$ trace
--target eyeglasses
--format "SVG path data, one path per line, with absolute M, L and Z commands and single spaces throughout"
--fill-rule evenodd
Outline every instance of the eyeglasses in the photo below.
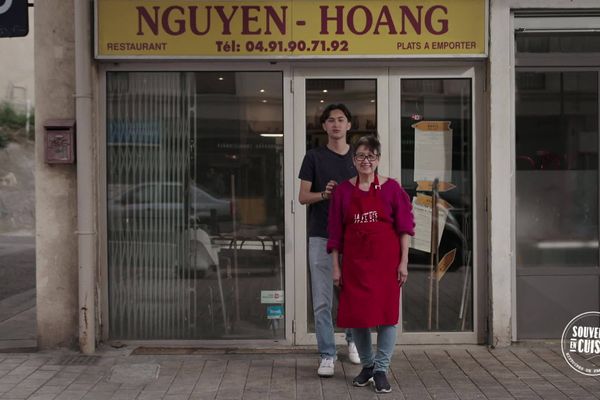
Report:
M 369 162 L 373 162 L 376 161 L 379 157 L 379 155 L 371 154 L 366 155 L 366 154 L 359 153 L 354 155 L 355 160 L 361 162 L 365 160 L 366 158 Z

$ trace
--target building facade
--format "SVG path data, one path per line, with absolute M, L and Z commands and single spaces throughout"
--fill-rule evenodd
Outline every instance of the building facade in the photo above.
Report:
M 298 173 L 305 151 L 326 142 L 318 118 L 325 105 L 344 102 L 353 113 L 350 142 L 365 134 L 377 134 L 383 145 L 380 173 L 396 178 L 411 196 L 418 228 L 409 254 L 409 283 L 403 288 L 398 343 L 486 343 L 497 347 L 516 340 L 558 338 L 567 322 L 579 313 L 599 309 L 598 200 L 598 147 L 600 44 L 600 8 L 592 1 L 531 1 L 319 2 L 299 0 L 280 2 L 163 0 L 159 2 L 99 0 L 65 4 L 53 1 L 36 4 L 36 66 L 38 335 L 41 348 L 78 343 L 84 352 L 93 352 L 96 342 L 114 340 L 175 345 L 184 343 L 294 345 L 316 344 L 307 265 L 306 208 L 298 203 Z M 47 161 L 46 138 L 56 133 L 55 119 L 76 121 L 76 164 Z

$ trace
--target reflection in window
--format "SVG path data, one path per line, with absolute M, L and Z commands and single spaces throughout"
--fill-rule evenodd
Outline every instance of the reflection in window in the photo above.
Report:
M 322 112 L 329 104 L 344 103 L 352 113 L 352 126 L 348 134 L 348 139 L 351 144 L 363 136 L 371 134 L 377 135 L 376 90 L 376 80 L 372 79 L 306 79 L 306 130 L 307 150 L 327 143 L 327 135 L 324 131 L 319 120 Z
M 522 268 L 541 266 L 598 266 L 598 81 L 596 72 L 517 72 L 516 101 L 516 195 L 517 267 Z M 531 86 L 530 81 L 539 82 Z
M 283 233 L 283 139 L 282 76 L 280 72 L 202 72 L 198 73 L 160 72 L 109 72 L 107 76 L 107 157 L 109 302 L 110 336 L 114 339 L 213 339 L 226 338 L 249 339 L 283 338 L 285 309 L 283 301 L 284 264 Z
M 413 209 L 416 219 L 416 234 L 411 243 L 409 258 L 409 283 L 403 288 L 402 313 L 403 331 L 473 331 L 472 264 L 473 252 L 472 150 L 471 79 L 408 79 L 401 82 L 401 113 L 402 185 L 413 199 Z M 432 210 L 433 182 L 438 179 L 437 247 L 435 241 L 436 232 L 432 227 L 433 214 Z

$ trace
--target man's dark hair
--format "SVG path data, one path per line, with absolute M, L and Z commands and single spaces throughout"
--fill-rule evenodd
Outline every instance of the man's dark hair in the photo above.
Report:
M 363 136 L 355 143 L 353 147 L 355 150 L 362 146 L 366 147 L 368 150 L 377 155 L 381 155 L 381 144 L 377 137 L 373 135 L 366 135 L 368 136 Z
M 322 113 L 320 117 L 320 123 L 323 124 L 330 116 L 331 112 L 335 110 L 339 110 L 343 112 L 349 123 L 350 121 L 351 123 L 352 116 L 349 110 L 344 104 L 340 103 L 338 104 L 331 104 L 326 107 Z

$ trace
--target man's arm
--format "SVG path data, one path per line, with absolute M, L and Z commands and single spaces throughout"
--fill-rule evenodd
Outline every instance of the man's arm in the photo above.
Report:
M 301 180 L 300 186 L 299 197 L 299 202 L 304 205 L 316 203 L 325 200 L 326 196 L 325 192 L 311 192 L 311 188 L 312 184 L 310 181 Z

